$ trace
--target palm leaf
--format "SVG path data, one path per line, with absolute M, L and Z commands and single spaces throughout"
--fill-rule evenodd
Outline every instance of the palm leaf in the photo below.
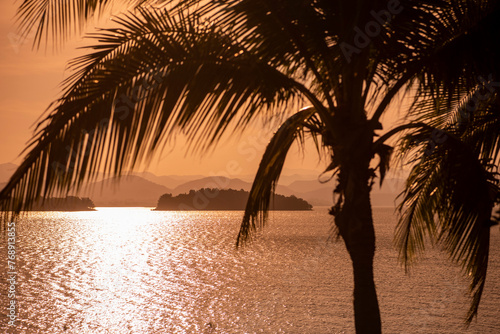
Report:
M 472 303 L 467 316 L 467 323 L 476 315 L 485 282 L 488 262 L 489 244 L 489 237 L 493 208 L 500 192 L 498 176 L 490 164 L 485 164 L 477 145 L 471 145 L 465 133 L 460 132 L 464 127 L 450 127 L 445 131 L 430 127 L 422 128 L 405 139 L 406 145 L 404 149 L 408 150 L 419 148 L 414 155 L 416 163 L 409 176 L 399 209 L 402 214 L 396 230 L 395 240 L 400 252 L 400 257 L 406 266 L 410 265 L 416 256 L 423 251 L 426 236 L 441 242 L 449 253 L 452 260 L 460 264 L 470 280 L 470 290 L 472 297 Z M 439 139 L 432 142 L 430 138 Z
M 66 81 L 66 91 L 47 117 L 39 126 L 25 159 L 0 195 L 3 210 L 27 209 L 35 197 L 76 188 L 102 170 L 106 174 L 119 175 L 125 170 L 130 170 L 142 160 L 150 158 L 152 153 L 177 131 L 185 131 L 190 141 L 192 150 L 201 150 L 216 143 L 222 134 L 230 128 L 231 122 L 238 130 L 254 119 L 258 112 L 285 110 L 294 103 L 298 91 L 305 92 L 303 85 L 284 74 L 288 69 L 283 65 L 277 68 L 269 64 L 270 60 L 249 51 L 230 30 L 223 31 L 214 26 L 200 25 L 196 18 L 181 16 L 171 17 L 166 10 L 140 9 L 138 14 L 129 13 L 117 21 L 119 28 L 107 29 L 94 36 L 101 42 L 94 47 L 95 52 L 76 59 L 71 64 L 75 74 Z
M 500 17 L 500 4 L 496 1 L 482 1 L 478 2 L 461 1 L 454 3 L 449 3 L 448 9 L 437 15 L 436 26 L 432 28 L 438 33 L 426 42 L 420 41 L 423 49 L 415 53 L 419 56 L 412 61 L 418 63 L 418 90 L 412 110 L 413 116 L 430 115 L 440 114 L 444 116 L 443 122 L 447 121 L 446 117 L 462 103 L 467 94 L 474 94 L 474 91 L 486 81 L 495 82 L 500 76 L 500 68 L 497 61 L 500 51 L 497 41 L 500 37 L 500 28 L 497 23 Z M 425 35 L 433 36 L 429 32 Z
M 103 11 L 113 2 L 109 0 L 24 0 L 17 10 L 17 16 L 20 34 L 25 37 L 34 31 L 34 46 L 39 47 L 43 39 L 57 43 L 63 43 L 75 32 L 81 33 L 86 22 L 92 18 L 95 14 Z M 124 0 L 119 3 L 127 7 L 136 7 L 147 2 L 151 3 L 160 2 L 157 0 L 153 1 L 143 0 Z
M 313 116 L 316 111 L 313 107 L 303 109 L 286 120 L 276 132 L 270 141 L 261 160 L 259 167 L 252 186 L 246 206 L 244 216 L 237 239 L 237 246 L 248 240 L 253 232 L 264 226 L 274 190 L 278 181 L 288 152 L 291 146 L 296 139 L 301 136 L 307 121 Z

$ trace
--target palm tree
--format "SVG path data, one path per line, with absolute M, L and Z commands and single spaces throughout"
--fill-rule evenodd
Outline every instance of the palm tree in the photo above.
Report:
M 497 217 L 493 216 L 494 207 L 500 203 L 500 192 L 498 167 L 500 163 L 500 91 L 496 91 L 500 86 L 500 82 L 482 81 L 467 95 L 456 99 L 451 111 L 432 107 L 433 112 L 427 112 L 418 117 L 428 125 L 402 138 L 401 152 L 411 157 L 413 164 L 399 208 L 402 213 L 397 229 L 395 239 L 404 263 L 408 265 L 423 251 L 426 234 L 442 243 L 451 256 L 471 278 L 470 291 L 473 297 L 467 318 L 469 323 L 477 313 L 479 302 L 484 288 L 488 264 L 490 233 L 490 227 L 497 224 Z M 420 109 L 425 109 L 426 105 L 421 105 Z
M 116 27 L 105 29 L 91 36 L 98 41 L 87 54 L 70 62 L 74 74 L 65 81 L 63 96 L 49 108 L 49 115 L 39 125 L 22 164 L 0 194 L 2 209 L 16 213 L 29 208 L 34 198 L 78 188 L 100 171 L 117 176 L 139 164 L 179 132 L 187 134 L 191 150 L 196 151 L 215 145 L 223 134 L 232 129 L 237 132 L 258 117 L 288 117 L 274 135 L 266 149 L 251 190 L 237 242 L 238 246 L 248 240 L 254 231 L 264 225 L 268 206 L 287 154 L 293 142 L 312 136 L 319 151 L 326 150 L 330 164 L 327 170 L 337 179 L 331 211 L 338 235 L 343 239 L 353 264 L 355 325 L 357 333 L 381 333 L 381 322 L 373 274 L 375 238 L 369 193 L 377 174 L 382 184 L 393 149 L 385 141 L 398 133 L 413 131 L 401 147 L 411 149 L 426 142 L 434 143 L 432 154 L 420 151 L 424 155 L 411 174 L 404 198 L 403 214 L 397 235 L 404 260 L 410 260 L 414 251 L 421 249 L 423 234 L 429 233 L 442 239 L 452 254 L 472 275 L 471 287 L 475 293 L 469 321 L 476 313 L 484 281 L 488 246 L 484 224 L 493 203 L 498 203 L 498 186 L 488 178 L 488 186 L 497 198 L 483 205 L 459 194 L 465 188 L 485 194 L 486 186 L 471 188 L 469 183 L 456 185 L 456 178 L 439 178 L 446 171 L 452 174 L 458 163 L 466 161 L 480 177 L 487 177 L 479 172 L 487 170 L 483 157 L 497 158 L 498 146 L 489 138 L 490 148 L 475 147 L 472 153 L 453 160 L 445 147 L 459 143 L 470 145 L 478 132 L 474 125 L 467 134 L 455 133 L 455 125 L 442 123 L 468 95 L 485 85 L 481 78 L 491 85 L 500 72 L 497 64 L 500 8 L 496 1 L 374 1 L 234 0 L 207 2 L 198 0 L 184 0 L 175 5 L 168 1 L 125 1 L 135 9 L 115 18 Z M 25 0 L 20 8 L 21 27 L 26 31 L 37 29 L 37 43 L 51 31 L 57 41 L 64 40 L 74 24 L 78 26 L 110 1 L 54 1 L 46 1 Z M 399 94 L 404 93 L 415 102 L 407 114 L 406 123 L 380 135 L 380 118 Z M 442 128 L 452 139 L 437 143 L 433 131 Z M 430 207 L 422 200 L 422 196 L 436 199 Z M 443 189 L 457 196 L 445 198 Z M 434 213 L 438 213 L 439 224 L 433 223 Z M 426 177 L 432 174 L 434 181 L 430 186 Z

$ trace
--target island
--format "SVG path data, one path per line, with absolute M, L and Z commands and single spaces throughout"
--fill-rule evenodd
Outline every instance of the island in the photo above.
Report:
M 93 202 L 90 198 L 82 198 L 74 196 L 68 196 L 64 198 L 53 197 L 43 198 L 41 197 L 34 202 L 30 210 L 31 211 L 95 211 L 95 206 Z
M 244 190 L 203 188 L 198 190 L 190 190 L 189 193 L 180 194 L 176 196 L 169 193 L 163 195 L 158 199 L 157 207 L 153 210 L 160 211 L 178 211 L 201 210 L 244 210 L 250 192 Z M 270 210 L 312 210 L 312 206 L 306 201 L 300 198 L 293 196 L 285 196 L 277 194 L 271 199 Z

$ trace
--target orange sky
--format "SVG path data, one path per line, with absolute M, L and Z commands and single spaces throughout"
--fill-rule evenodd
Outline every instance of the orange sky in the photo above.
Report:
M 33 126 L 42 113 L 60 94 L 59 83 L 70 73 L 64 69 L 67 61 L 81 53 L 76 47 L 83 44 L 80 38 L 66 44 L 61 52 L 56 53 L 50 50 L 31 51 L 31 40 L 21 44 L 17 37 L 14 16 L 19 1 L 15 2 L 9 0 L 0 2 L 0 35 L 2 39 L 0 51 L 0 163 L 12 162 L 19 163 L 22 159 L 18 156 L 31 137 Z M 271 132 L 263 132 L 258 129 L 251 129 L 239 138 L 230 139 L 219 145 L 213 153 L 206 157 L 192 156 L 185 156 L 182 145 L 177 145 L 172 152 L 158 156 L 147 169 L 159 175 L 174 174 L 223 174 L 231 169 L 233 173 L 244 175 L 255 174 L 264 147 L 271 135 Z M 292 149 L 290 157 L 284 168 L 316 170 L 322 171 L 324 164 L 319 164 L 315 151 L 309 150 L 304 158 L 300 155 L 297 149 Z M 178 143 L 183 143 L 181 138 Z

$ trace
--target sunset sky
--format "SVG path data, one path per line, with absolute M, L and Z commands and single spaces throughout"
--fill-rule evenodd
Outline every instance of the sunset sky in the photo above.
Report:
M 0 3 L 0 35 L 2 39 L 0 54 L 0 153 L 0 163 L 12 162 L 17 164 L 21 162 L 20 153 L 30 139 L 37 120 L 50 104 L 62 94 L 59 85 L 70 73 L 65 67 L 68 60 L 82 53 L 77 47 L 84 44 L 81 38 L 76 38 L 66 44 L 63 50 L 55 53 L 51 48 L 32 51 L 30 39 L 22 43 L 16 33 L 15 12 L 19 1 L 8 0 Z M 239 138 L 230 138 L 219 145 L 214 152 L 204 157 L 190 155 L 186 156 L 182 138 L 177 139 L 175 149 L 167 149 L 154 160 L 146 169 L 158 175 L 175 174 L 218 174 L 225 171 L 230 161 L 236 161 L 238 174 L 245 175 L 254 175 L 257 169 L 260 157 L 272 133 L 255 128 L 248 131 Z M 293 148 L 285 167 L 292 169 L 304 169 L 321 171 L 324 167 L 324 163 L 319 163 L 315 151 L 310 147 L 304 156 L 300 154 L 297 148 Z

